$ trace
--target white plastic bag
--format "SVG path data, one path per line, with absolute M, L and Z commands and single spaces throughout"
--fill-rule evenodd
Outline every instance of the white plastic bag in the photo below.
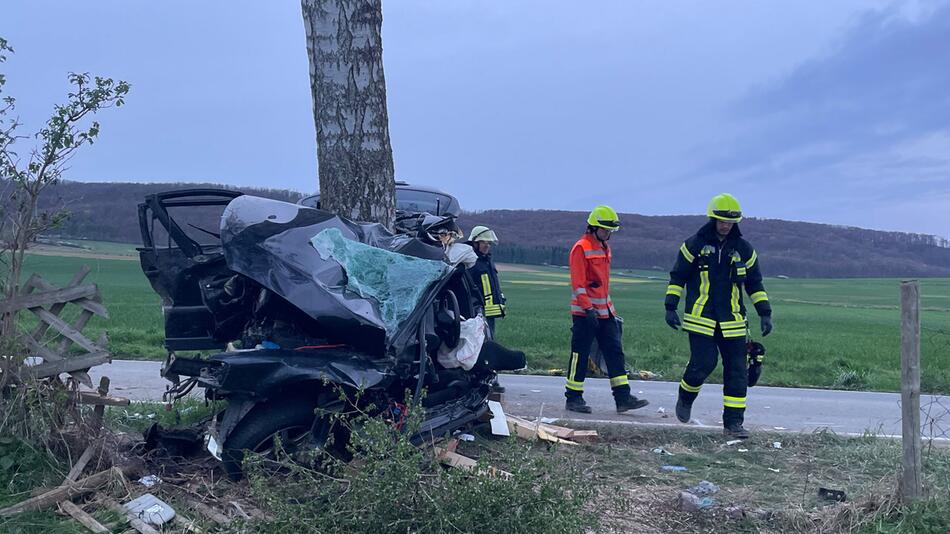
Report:
M 448 369 L 460 367 L 467 371 L 472 369 L 478 358 L 482 346 L 486 338 L 487 324 L 481 315 L 462 321 L 460 325 L 460 339 L 455 348 L 449 348 L 443 343 L 438 350 L 437 359 L 442 366 Z

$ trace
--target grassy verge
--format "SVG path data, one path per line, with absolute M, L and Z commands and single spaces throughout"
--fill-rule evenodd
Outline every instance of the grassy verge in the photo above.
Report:
M 601 509 L 601 524 L 610 531 L 637 532 L 948 532 L 950 528 L 950 453 L 943 448 L 928 449 L 924 455 L 924 468 L 928 498 L 907 510 L 894 502 L 901 451 L 899 442 L 872 438 L 844 438 L 828 433 L 794 435 L 784 434 L 757 434 L 751 441 L 727 447 L 719 434 L 622 426 L 598 427 L 603 439 L 600 444 L 554 448 L 537 445 L 531 449 L 533 455 L 585 464 L 585 483 L 595 486 L 601 498 L 620 498 L 626 505 L 618 509 Z M 720 491 L 712 496 L 714 507 L 694 514 L 678 510 L 678 494 L 706 479 L 720 486 Z M 819 487 L 846 491 L 847 503 L 832 503 L 817 497 Z M 485 455 L 485 445 L 465 444 L 463 452 Z M 662 465 L 682 466 L 688 470 L 681 472 L 664 471 Z M 745 513 L 731 512 L 740 518 L 729 517 L 728 508 L 739 508 Z M 488 449 L 518 445 L 489 443 Z M 659 447 L 673 455 L 653 452 Z
M 512 439 L 502 440 L 477 432 L 475 442 L 461 442 L 458 452 L 515 475 L 511 480 L 438 467 L 427 453 L 410 446 L 404 436 L 384 423 L 360 427 L 355 462 L 321 471 L 287 466 L 275 476 L 271 465 L 250 463 L 251 481 L 235 483 L 222 479 L 214 464 L 201 464 L 197 471 L 168 473 L 166 483 L 150 490 L 184 513 L 196 516 L 178 496 L 184 487 L 193 495 L 215 496 L 222 504 L 236 499 L 268 514 L 251 524 L 218 529 L 212 524 L 200 525 L 207 532 L 235 532 L 243 526 L 255 532 L 362 532 L 394 530 L 419 532 L 476 531 L 533 532 L 550 531 L 553 520 L 559 532 L 732 533 L 737 532 L 950 532 L 950 451 L 942 448 L 924 448 L 925 500 L 903 508 L 895 500 L 901 453 L 899 442 L 868 437 L 847 439 L 830 433 L 802 434 L 758 434 L 742 444 L 727 445 L 718 433 L 621 425 L 596 427 L 602 437 L 599 443 L 577 446 L 555 446 Z M 12 439 L 0 439 L 0 507 L 23 500 L 33 488 L 58 484 L 68 467 L 49 452 Z M 210 411 L 201 402 L 189 401 L 168 412 L 161 403 L 141 403 L 128 408 L 110 409 L 106 421 L 113 428 L 135 431 L 154 423 L 195 422 Z M 76 524 L 49 511 L 23 515 L 0 523 L 1 532 L 82 532 Z M 679 493 L 705 480 L 718 484 L 711 509 L 689 513 L 678 508 Z M 819 487 L 845 491 L 848 499 L 842 504 L 818 498 Z M 95 516 L 106 523 L 116 518 L 97 511 Z M 664 465 L 682 466 L 686 471 L 664 471 Z M 147 491 L 133 483 L 130 488 L 134 495 Z

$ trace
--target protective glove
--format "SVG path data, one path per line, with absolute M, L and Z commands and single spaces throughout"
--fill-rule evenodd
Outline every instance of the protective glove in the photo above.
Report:
M 761 328 L 761 332 L 763 337 L 767 336 L 773 329 L 773 325 L 771 320 L 771 316 L 762 316 L 760 318 Z
M 668 325 L 675 330 L 678 330 L 681 326 L 681 322 L 676 310 L 667 310 L 665 320 Z
M 586 319 L 590 327 L 596 329 L 598 326 L 598 316 L 596 312 L 593 308 L 590 308 L 585 310 Z

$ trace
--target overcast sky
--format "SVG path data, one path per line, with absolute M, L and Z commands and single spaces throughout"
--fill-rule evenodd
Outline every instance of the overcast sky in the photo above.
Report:
M 384 0 L 383 42 L 390 122 L 397 179 L 440 187 L 457 195 L 466 209 L 513 208 L 586 209 L 605 202 L 622 211 L 649 214 L 701 214 L 710 195 L 727 190 L 738 196 L 747 215 L 950 235 L 950 2 L 867 0 L 806 1 L 747 1 Z M 298 1 L 100 1 L 2 0 L 0 32 L 16 49 L 3 68 L 27 129 L 36 130 L 67 90 L 66 72 L 79 71 L 125 79 L 133 85 L 125 108 L 103 112 L 101 140 L 75 158 L 68 178 L 83 181 L 203 181 L 316 191 L 316 147 L 302 17 Z

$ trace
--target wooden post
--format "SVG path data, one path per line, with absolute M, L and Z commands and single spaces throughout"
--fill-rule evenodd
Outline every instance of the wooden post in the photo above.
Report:
M 92 532 L 98 534 L 110 534 L 111 531 L 96 520 L 89 514 L 84 511 L 68 499 L 60 503 L 60 508 L 66 513 L 75 519 Z
M 25 512 L 39 510 L 56 505 L 65 500 L 94 491 L 111 482 L 123 479 L 123 471 L 117 467 L 111 468 L 67 485 L 60 486 L 40 495 L 28 499 L 12 506 L 0 510 L 0 518 L 7 518 Z
M 94 407 L 92 419 L 90 425 L 93 432 L 97 435 L 101 432 L 104 414 L 105 406 L 100 404 Z M 100 384 L 97 391 L 100 397 L 106 397 L 109 391 L 110 381 L 109 377 L 103 376 L 100 380 Z
M 901 495 L 905 503 L 920 498 L 922 477 L 921 466 L 920 386 L 920 350 L 919 283 L 915 280 L 901 282 L 901 373 L 903 468 L 901 483 Z

